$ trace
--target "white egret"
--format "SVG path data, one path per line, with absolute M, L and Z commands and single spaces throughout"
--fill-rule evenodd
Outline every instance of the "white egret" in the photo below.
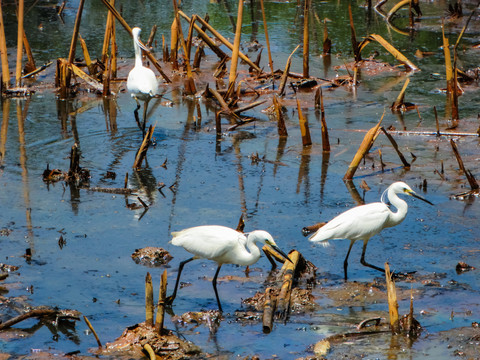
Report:
M 135 66 L 129 73 L 127 81 L 127 88 L 137 103 L 137 107 L 135 111 L 135 118 L 144 135 L 145 134 L 146 116 L 149 101 L 158 93 L 158 82 L 153 70 L 143 66 L 141 50 L 150 51 L 140 42 L 139 38 L 141 30 L 139 27 L 134 27 L 132 31 L 135 53 Z M 138 109 L 140 109 L 140 105 L 139 100 L 144 102 L 143 123 L 141 126 L 138 119 Z
M 381 197 L 381 202 L 372 203 L 355 207 L 342 213 L 331 220 L 317 230 L 314 234 L 309 237 L 309 240 L 313 242 L 324 242 L 326 246 L 328 240 L 341 239 L 347 239 L 351 241 L 347 254 L 344 261 L 344 276 L 347 281 L 347 276 L 348 258 L 353 245 L 358 240 L 363 240 L 363 248 L 360 262 L 363 265 L 384 272 L 384 269 L 365 262 L 365 252 L 369 239 L 384 229 L 395 226 L 401 223 L 406 216 L 408 210 L 408 206 L 406 202 L 397 196 L 397 194 L 404 194 L 415 197 L 428 203 L 433 206 L 431 202 L 418 195 L 404 182 L 395 182 L 388 187 L 383 193 Z M 398 210 L 396 212 L 392 211 L 389 206 L 383 201 L 386 193 L 389 202 Z
M 170 242 L 174 245 L 182 247 L 195 256 L 184 261 L 180 262 L 177 278 L 173 294 L 167 298 L 167 303 L 171 304 L 175 299 L 182 270 L 185 264 L 196 259 L 207 259 L 217 262 L 218 267 L 212 281 L 213 286 L 219 310 L 222 311 L 222 307 L 219 298 L 216 285 L 218 276 L 220 269 L 223 264 L 234 264 L 244 266 L 248 266 L 257 262 L 261 254 L 260 250 L 256 244 L 259 243 L 268 245 L 283 256 L 286 260 L 291 261 L 277 246 L 273 238 L 268 232 L 261 230 L 257 230 L 247 233 L 242 233 L 228 227 L 216 225 L 204 225 L 185 229 L 178 232 L 172 232 L 173 239 Z

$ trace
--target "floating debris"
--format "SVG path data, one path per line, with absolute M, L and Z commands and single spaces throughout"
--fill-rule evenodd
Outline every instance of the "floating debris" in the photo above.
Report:
M 162 266 L 168 264 L 171 259 L 173 258 L 168 251 L 160 247 L 144 247 L 146 248 L 136 249 L 131 256 L 133 260 L 137 263 L 145 266 L 152 267 Z
M 468 263 L 463 262 L 459 262 L 456 266 L 456 270 L 457 274 L 459 274 L 463 273 L 467 271 L 475 270 L 476 268 L 467 264 Z

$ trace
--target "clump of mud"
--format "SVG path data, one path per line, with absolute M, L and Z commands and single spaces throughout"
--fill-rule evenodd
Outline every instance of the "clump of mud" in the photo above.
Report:
M 166 330 L 164 334 L 158 334 L 154 328 L 145 325 L 145 323 L 141 323 L 127 328 L 124 332 L 118 339 L 111 343 L 107 343 L 106 346 L 100 349 L 95 352 L 99 355 L 123 356 L 128 355 L 135 358 L 142 358 L 144 355 L 144 350 L 147 344 L 152 348 L 156 355 L 163 359 L 170 360 L 197 358 L 201 352 L 200 348 L 190 342 L 180 339 L 171 332 Z

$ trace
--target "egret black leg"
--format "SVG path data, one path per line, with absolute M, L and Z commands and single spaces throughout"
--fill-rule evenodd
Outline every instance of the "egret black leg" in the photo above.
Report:
M 344 260 L 344 280 L 347 281 L 347 276 L 348 260 L 352 247 L 355 241 L 356 240 L 352 240 L 349 247 L 347 254 Z
M 220 264 L 219 264 L 213 279 L 212 282 L 214 290 L 216 296 L 217 302 L 219 309 L 220 312 L 223 312 L 222 308 L 218 294 L 217 289 L 217 278 L 222 265 Z
M 165 300 L 166 304 L 172 304 L 176 296 L 177 291 L 181 274 L 181 273 L 183 269 L 184 265 L 191 261 L 195 259 L 194 257 L 191 258 L 184 261 L 180 262 L 178 272 L 173 294 L 170 296 Z
M 135 110 L 134 111 L 134 116 L 136 121 L 139 128 L 141 129 L 141 126 L 139 118 L 138 111 L 141 107 L 141 106 L 138 100 L 135 97 L 136 103 L 137 101 L 137 106 Z
M 146 130 L 145 132 L 146 125 L 147 113 L 147 112 L 149 100 L 146 100 L 144 103 L 143 121 L 141 129 L 142 131 L 143 136 L 145 137 Z
M 385 269 L 383 268 L 378 267 L 374 265 L 370 264 L 366 262 L 364 257 L 365 257 L 366 248 L 368 243 L 368 240 L 367 240 L 365 241 L 364 242 L 362 252 L 361 259 L 360 261 L 362 265 L 372 268 L 379 271 L 383 273 L 385 273 Z

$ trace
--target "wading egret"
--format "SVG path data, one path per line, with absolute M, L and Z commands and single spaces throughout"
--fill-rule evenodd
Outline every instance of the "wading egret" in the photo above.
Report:
M 149 51 L 145 46 L 141 44 L 139 38 L 141 30 L 139 27 L 134 27 L 132 31 L 135 53 L 135 66 L 129 73 L 127 81 L 127 88 L 137 103 L 137 107 L 135 110 L 135 117 L 137 122 L 144 135 L 145 133 L 146 117 L 149 100 L 158 93 L 158 82 L 153 70 L 143 66 L 141 50 Z M 138 110 L 141 106 L 140 105 L 139 100 L 144 102 L 143 123 L 141 126 L 138 119 Z
M 195 256 L 184 261 L 180 262 L 177 278 L 173 294 L 165 300 L 170 305 L 175 299 L 182 270 L 185 264 L 196 259 L 206 259 L 215 261 L 218 265 L 217 269 L 212 281 L 213 286 L 219 310 L 222 311 L 222 308 L 216 287 L 217 279 L 220 269 L 223 264 L 234 264 L 244 266 L 248 266 L 257 262 L 261 255 L 260 249 L 258 248 L 257 243 L 265 244 L 270 246 L 287 260 L 290 261 L 287 255 L 282 252 L 277 246 L 273 238 L 268 232 L 261 230 L 257 230 L 247 233 L 241 233 L 233 229 L 224 226 L 212 225 L 204 225 L 185 229 L 178 232 L 172 232 L 173 239 L 170 242 L 174 245 L 182 247 Z
M 347 281 L 347 276 L 348 258 L 353 245 L 358 240 L 363 240 L 363 248 L 360 261 L 362 265 L 384 272 L 384 269 L 365 262 L 365 252 L 369 239 L 384 229 L 395 226 L 401 223 L 406 216 L 408 210 L 408 206 L 406 202 L 397 196 L 397 194 L 403 194 L 415 197 L 432 205 L 432 203 L 417 194 L 404 182 L 395 182 L 388 187 L 383 193 L 381 197 L 381 202 L 372 203 L 355 207 L 342 213 L 331 220 L 317 230 L 314 234 L 309 237 L 309 240 L 313 242 L 325 242 L 336 239 L 347 239 L 351 241 L 347 254 L 344 261 L 344 276 Z M 388 198 L 389 203 L 393 205 L 397 210 L 396 212 L 392 211 L 389 206 L 384 202 L 385 194 Z

